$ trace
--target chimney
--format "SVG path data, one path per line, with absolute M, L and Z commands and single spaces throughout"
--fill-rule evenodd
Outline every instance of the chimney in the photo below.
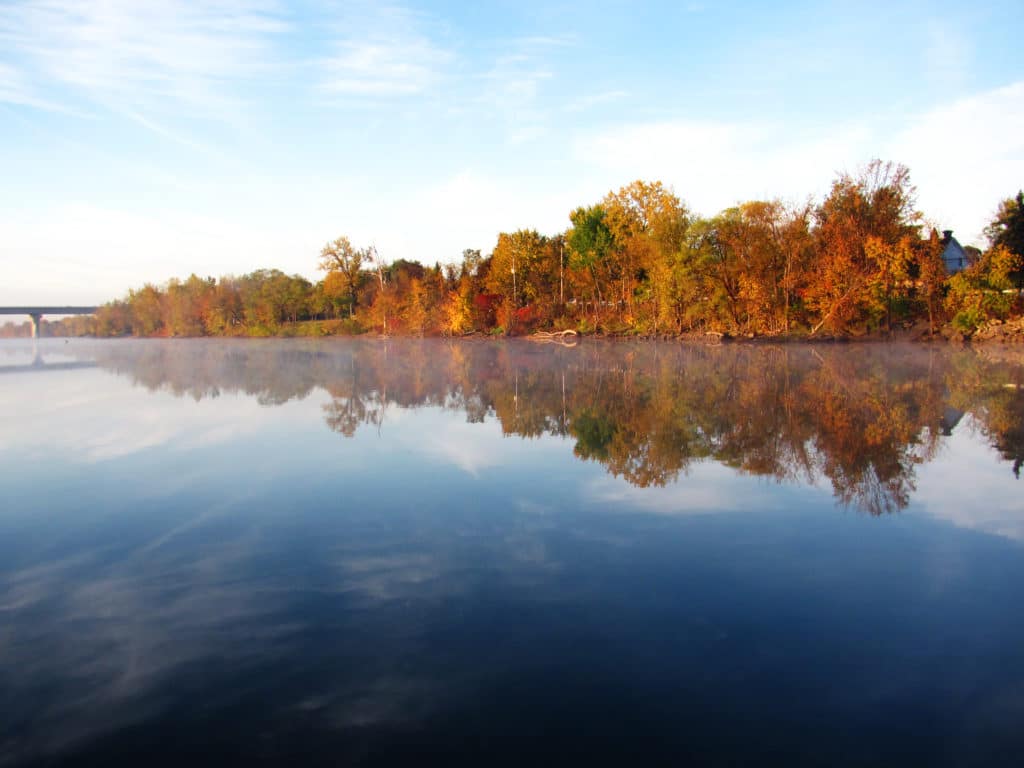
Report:
M 947 244 L 952 240 L 953 231 L 951 230 L 943 230 L 943 236 L 942 243 Z

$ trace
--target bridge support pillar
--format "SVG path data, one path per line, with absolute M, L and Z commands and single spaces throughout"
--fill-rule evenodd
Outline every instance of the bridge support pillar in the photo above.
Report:
M 40 337 L 42 314 L 34 313 L 29 315 L 31 322 L 31 335 L 34 339 Z

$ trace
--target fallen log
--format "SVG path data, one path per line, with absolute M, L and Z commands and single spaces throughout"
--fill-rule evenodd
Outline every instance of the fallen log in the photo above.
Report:
M 525 338 L 527 338 L 532 341 L 543 343 L 556 343 L 565 346 L 575 346 L 578 333 L 572 329 L 551 332 L 545 331 L 538 331 Z

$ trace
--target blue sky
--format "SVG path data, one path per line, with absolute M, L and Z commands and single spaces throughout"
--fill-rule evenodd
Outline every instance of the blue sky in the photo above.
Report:
M 1018 54 L 1024 3 L 901 3 L 627 3 L 409 3 L 129 0 L 0 0 L 0 303 L 104 301 L 134 286 L 189 274 L 217 275 L 273 266 L 314 277 L 318 248 L 342 233 L 359 245 L 374 243 L 385 258 L 455 261 L 464 247 L 491 249 L 499 231 L 530 227 L 552 234 L 567 227 L 569 211 L 637 178 L 663 180 L 696 212 L 709 215 L 740 200 L 769 197 L 798 201 L 824 193 L 837 170 L 854 170 L 875 156 L 908 164 L 928 220 L 975 243 L 998 201 L 1024 187 L 1024 67 Z

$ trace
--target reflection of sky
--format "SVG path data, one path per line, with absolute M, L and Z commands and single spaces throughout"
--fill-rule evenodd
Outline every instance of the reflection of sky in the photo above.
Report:
M 470 729 L 514 750 L 558 738 L 537 725 L 545 718 L 588 738 L 600 755 L 617 756 L 615 733 L 680 750 L 684 739 L 707 745 L 721 717 L 746 731 L 750 745 L 808 738 L 809 748 L 855 752 L 868 734 L 926 762 L 941 762 L 945 742 L 920 735 L 952 733 L 966 745 L 980 732 L 993 744 L 1018 745 L 1024 708 L 1024 624 L 1015 587 L 1024 580 L 1011 472 L 963 422 L 934 463 L 920 467 L 909 512 L 878 519 L 836 508 L 830 488 L 767 481 L 700 461 L 666 488 L 637 488 L 572 455 L 572 439 L 504 437 L 496 420 L 470 425 L 458 411 L 388 407 L 381 427 L 364 426 L 349 440 L 325 428 L 323 391 L 270 408 L 237 393 L 199 401 L 146 390 L 100 369 L 10 375 L 0 382 L 0 488 L 0 691 L 0 762 L 73 749 L 103 751 L 103 738 L 129 729 L 184 750 L 196 739 L 214 751 L 252 738 L 286 751 L 298 741 L 343 761 L 367 755 L 443 754 Z M 792 723 L 815 722 L 815 735 L 796 734 Z
M 959 526 L 1024 541 L 1024 488 L 1021 481 L 1013 476 L 1010 466 L 982 436 L 976 424 L 969 416 L 956 427 L 951 438 L 944 441 L 944 450 L 931 462 L 918 469 L 919 485 L 913 501 L 928 514 Z

